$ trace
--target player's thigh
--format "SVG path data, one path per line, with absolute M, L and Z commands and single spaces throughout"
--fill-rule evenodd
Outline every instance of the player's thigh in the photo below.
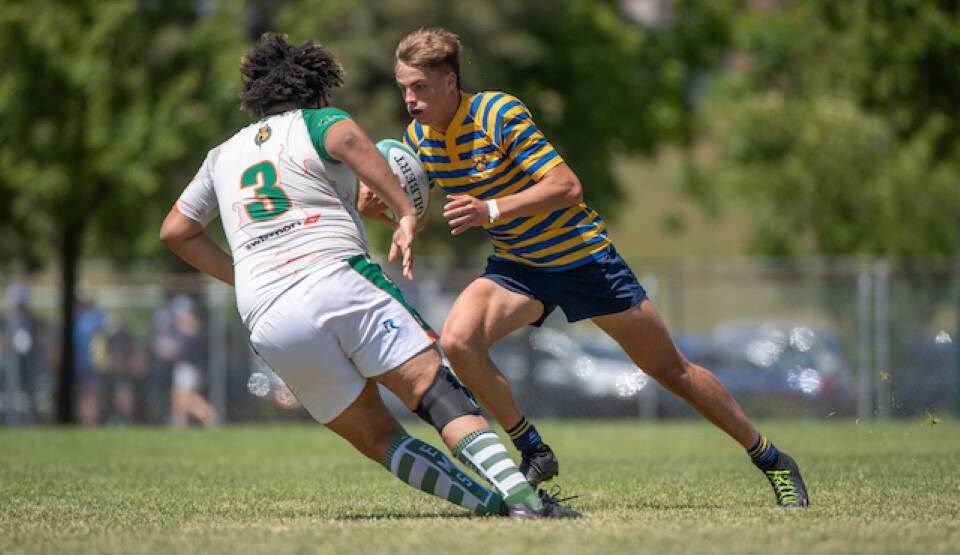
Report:
M 403 428 L 387 408 L 383 402 L 375 383 L 371 380 L 367 380 L 359 396 L 344 410 L 325 426 L 345 439 L 366 456 L 381 463 L 385 460 L 386 452 L 391 444 L 404 433 Z
M 286 295 L 276 301 L 268 313 L 262 316 L 251 331 L 250 341 L 256 352 L 284 381 L 291 391 L 317 421 L 326 424 L 342 412 L 360 395 L 366 380 L 343 352 L 335 335 L 324 326 L 317 326 L 298 306 L 304 300 L 294 295 Z
M 435 345 L 436 335 L 423 320 L 396 285 L 384 274 L 379 266 L 364 259 L 361 266 L 346 266 L 326 279 L 324 294 L 339 297 L 337 310 L 314 314 L 315 318 L 335 335 L 340 348 L 365 378 L 374 378 L 399 367 Z
M 591 319 L 606 333 L 619 344 L 635 364 L 647 373 L 655 377 L 663 373 L 682 368 L 685 361 L 675 345 L 666 327 L 652 302 L 648 297 L 637 305 L 618 313 L 595 317 Z
M 482 277 L 473 281 L 458 297 L 448 314 L 441 335 L 441 343 L 446 347 L 480 343 L 489 346 L 508 334 L 537 320 L 543 314 L 544 306 L 539 300 L 507 289 L 491 280 Z
M 383 273 L 379 266 L 364 260 L 361 272 L 352 267 L 345 267 L 329 276 L 324 290 L 345 299 L 338 301 L 336 311 L 314 315 L 336 338 L 339 347 L 363 377 L 373 379 L 383 384 L 398 396 L 411 409 L 416 407 L 420 398 L 432 382 L 440 365 L 440 357 L 435 347 L 436 334 L 430 329 L 397 287 Z

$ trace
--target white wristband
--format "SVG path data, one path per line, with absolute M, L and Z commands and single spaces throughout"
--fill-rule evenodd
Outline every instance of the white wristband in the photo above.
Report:
M 486 201 L 488 209 L 489 215 L 489 223 L 493 223 L 499 219 L 501 215 L 501 213 L 496 201 L 495 199 Z

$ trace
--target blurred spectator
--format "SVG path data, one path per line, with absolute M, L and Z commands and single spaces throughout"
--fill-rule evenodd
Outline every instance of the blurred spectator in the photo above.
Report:
M 144 349 L 137 337 L 130 333 L 122 319 L 110 317 L 106 327 L 107 369 L 112 394 L 111 403 L 112 412 L 109 416 L 109 420 L 123 424 L 130 424 L 143 418 L 139 411 L 142 406 L 143 392 L 147 375 L 147 357 Z
M 106 334 L 106 314 L 94 302 L 89 292 L 83 291 L 78 296 L 78 306 L 73 328 L 75 349 L 74 356 L 75 385 L 79 400 L 79 417 L 82 425 L 89 426 L 99 423 L 104 388 L 106 380 L 107 355 Z
M 204 351 L 204 340 L 201 321 L 195 304 L 188 295 L 178 294 L 171 298 L 167 305 L 158 312 L 155 318 L 156 335 L 154 347 L 157 358 L 170 364 L 172 375 L 170 422 L 172 426 L 178 428 L 186 427 L 192 417 L 205 426 L 215 425 L 217 418 L 216 412 L 199 391 L 202 381 L 202 372 L 205 360 Z
M 6 407 L 7 421 L 13 423 L 38 423 L 41 418 L 42 408 L 48 405 L 48 394 L 50 390 L 50 377 L 47 366 L 42 355 L 46 329 L 42 322 L 32 311 L 29 306 L 29 289 L 23 283 L 15 283 L 6 290 L 7 312 L 0 321 L 0 356 L 0 360 L 7 363 L 6 387 L 13 390 L 7 392 L 6 401 L 11 404 Z

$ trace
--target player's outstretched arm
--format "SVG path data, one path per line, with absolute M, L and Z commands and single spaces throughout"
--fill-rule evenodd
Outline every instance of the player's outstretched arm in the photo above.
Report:
M 401 217 L 408 214 L 415 216 L 415 209 L 404 193 L 397 180 L 379 151 L 363 130 L 351 120 L 344 120 L 333 126 L 326 134 L 324 146 L 329 154 L 345 163 L 353 172 L 388 208 Z
M 170 211 L 162 224 L 160 232 L 160 238 L 174 253 L 194 267 L 230 285 L 234 285 L 234 271 L 232 259 L 224 250 L 205 234 L 203 225 L 184 215 L 174 206 Z
M 485 225 L 494 219 L 506 221 L 519 217 L 543 214 L 578 204 L 582 201 L 582 189 L 579 179 L 566 163 L 561 163 L 548 171 L 536 185 L 518 193 L 501 197 L 495 200 L 499 216 L 491 219 L 491 207 L 488 201 L 484 201 L 468 195 L 448 195 L 443 214 L 451 228 L 451 234 L 458 235 L 472 227 Z
M 497 199 L 502 219 L 507 220 L 519 217 L 543 214 L 578 204 L 583 200 L 581 183 L 576 175 L 566 163 L 561 163 L 548 171 L 536 185 L 520 192 Z
M 415 238 L 417 221 L 415 208 L 404 192 L 396 178 L 377 148 L 362 129 L 353 120 L 344 120 L 331 127 L 327 133 L 324 142 L 324 148 L 330 155 L 346 164 L 357 177 L 398 216 L 398 224 L 394 232 L 389 258 L 391 262 L 398 254 L 402 257 L 403 275 L 412 280 L 413 245 Z

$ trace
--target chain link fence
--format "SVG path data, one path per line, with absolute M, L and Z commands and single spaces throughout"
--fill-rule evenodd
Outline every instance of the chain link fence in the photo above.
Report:
M 884 418 L 950 414 L 958 406 L 956 336 L 958 304 L 951 267 L 905 267 L 874 260 L 808 259 L 779 262 L 750 260 L 704 261 L 633 266 L 686 357 L 711 369 L 752 416 L 792 418 Z M 131 424 L 181 425 L 309 419 L 282 381 L 252 353 L 236 311 L 232 289 L 199 275 L 107 274 L 82 285 L 74 333 L 76 345 L 75 407 L 85 424 Z M 494 346 L 491 355 L 510 380 L 523 410 L 533 416 L 592 418 L 672 418 L 693 416 L 694 412 L 635 367 L 591 322 L 568 324 L 558 310 L 542 327 L 521 329 Z M 0 415 L 5 426 L 52 423 L 59 362 L 59 291 L 45 275 L 29 279 L 0 281 L 4 301 L 0 331 L 0 367 L 3 376 Z M 396 281 L 413 305 L 438 331 L 457 294 L 479 273 L 479 268 L 448 268 L 419 259 L 416 282 Z M 401 418 L 410 416 L 397 399 L 385 391 L 387 402 Z

